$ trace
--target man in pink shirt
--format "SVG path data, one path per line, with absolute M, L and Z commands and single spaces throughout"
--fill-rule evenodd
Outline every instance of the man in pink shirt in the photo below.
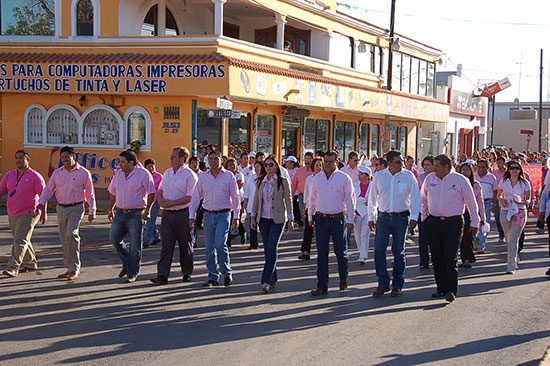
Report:
M 464 225 L 463 216 L 466 205 L 471 215 L 470 233 L 475 237 L 480 223 L 478 208 L 472 187 L 469 181 L 461 174 L 451 171 L 451 159 L 446 155 L 438 155 L 434 161 L 435 171 L 426 177 L 421 189 L 421 210 L 431 252 L 437 291 L 431 296 L 436 297 L 445 297 L 446 301 L 453 302 L 456 298 L 458 287 L 457 255 L 461 240 Z
M 353 228 L 356 200 L 352 181 L 350 177 L 337 168 L 338 151 L 331 150 L 324 155 L 324 171 L 317 174 L 312 178 L 310 200 L 308 210 L 309 225 L 315 227 L 318 253 L 317 260 L 317 289 L 310 291 L 313 296 L 327 295 L 329 278 L 328 265 L 329 243 L 331 236 L 333 241 L 334 252 L 337 258 L 340 283 L 338 288 L 342 291 L 348 287 L 348 245 L 350 232 Z
M 348 155 L 348 165 L 347 165 L 340 170 L 348 175 L 349 175 L 352 180 L 353 184 L 359 181 L 359 156 L 357 152 L 353 151 L 351 151 Z
M 49 180 L 44 191 L 41 195 L 37 211 L 43 215 L 42 223 L 46 223 L 47 213 L 45 206 L 50 198 L 55 194 L 57 201 L 56 211 L 58 218 L 59 234 L 63 249 L 63 256 L 64 264 L 67 269 L 65 273 L 58 275 L 58 278 L 76 279 L 81 271 L 79 226 L 85 212 L 84 201 L 88 202 L 89 208 L 88 222 L 92 223 L 95 217 L 96 211 L 95 196 L 91 173 L 86 169 L 76 162 L 74 147 L 66 146 L 60 149 L 62 167 L 56 169 Z
M 150 280 L 155 284 L 162 285 L 167 284 L 173 258 L 176 241 L 179 247 L 180 267 L 183 275 L 182 280 L 186 282 L 190 281 L 193 270 L 193 240 L 189 223 L 189 205 L 198 180 L 196 174 L 186 165 L 189 155 L 189 150 L 185 147 L 180 146 L 174 148 L 170 156 L 171 167 L 165 171 L 161 185 L 158 191 L 158 201 L 164 210 L 161 223 L 162 243 L 160 259 L 157 265 L 157 277 Z
M 190 207 L 189 227 L 194 228 L 196 211 L 201 199 L 203 200 L 202 206 L 205 213 L 203 221 L 205 237 L 206 261 L 208 272 L 208 280 L 202 285 L 206 287 L 219 286 L 219 275 L 217 263 L 219 263 L 221 272 L 224 277 L 224 286 L 229 286 L 233 283 L 232 270 L 230 264 L 229 251 L 226 243 L 231 225 L 235 230 L 238 225 L 237 219 L 240 212 L 240 197 L 235 175 L 221 166 L 221 153 L 212 150 L 208 155 L 210 170 L 198 176 L 198 182 L 192 196 Z M 233 221 L 231 224 L 231 211 L 233 211 Z
M 307 177 L 313 174 L 313 172 L 311 169 L 311 163 L 313 159 L 313 153 L 307 151 L 304 156 L 304 166 L 298 169 L 294 175 L 292 179 L 292 183 L 293 201 L 293 214 L 298 225 L 301 226 L 303 225 L 302 216 L 304 209 L 304 192 L 305 184 Z
M 156 192 L 157 192 L 154 197 L 154 202 L 151 211 L 150 219 L 147 221 L 143 241 L 143 247 L 147 249 L 150 245 L 154 245 L 160 243 L 160 236 L 157 227 L 156 223 L 158 214 L 160 210 L 160 206 L 157 200 L 157 196 L 158 192 L 163 176 L 156 171 L 156 163 L 154 159 L 147 159 L 144 163 L 145 167 L 151 174 L 153 178 L 155 186 Z
M 8 193 L 7 205 L 9 225 L 14 239 L 11 256 L 8 262 L 7 267 L 3 274 L 10 277 L 16 277 L 19 272 L 26 272 L 36 270 L 38 267 L 34 249 L 31 242 L 33 230 L 41 217 L 35 213 L 40 194 L 44 191 L 45 183 L 43 177 L 37 172 L 30 168 L 30 155 L 24 150 L 18 150 L 15 155 L 15 161 L 16 169 L 5 174 L 0 183 L 0 199 L 4 193 Z M 24 265 L 23 269 L 20 265 Z
M 127 276 L 126 282 L 131 283 L 135 282 L 139 273 L 142 256 L 143 225 L 145 221 L 149 220 L 151 209 L 156 191 L 151 174 L 144 168 L 137 165 L 137 157 L 134 152 L 126 150 L 119 154 L 120 158 L 120 169 L 116 171 L 108 188 L 110 195 L 110 205 L 108 213 L 108 219 L 113 222 L 110 231 L 110 240 L 117 252 L 123 265 L 119 277 Z M 128 233 L 130 238 L 129 249 L 122 241 Z

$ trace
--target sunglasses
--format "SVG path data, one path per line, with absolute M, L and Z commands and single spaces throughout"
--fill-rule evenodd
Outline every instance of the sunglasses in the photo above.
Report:
M 514 166 L 515 167 L 510 167 L 509 170 L 520 170 L 520 167 Z
M 276 165 L 273 163 L 264 163 L 264 166 L 269 167 L 273 167 Z

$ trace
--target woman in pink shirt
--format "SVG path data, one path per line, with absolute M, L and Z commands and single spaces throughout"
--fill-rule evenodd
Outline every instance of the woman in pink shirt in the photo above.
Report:
M 508 250 L 507 259 L 507 274 L 513 274 L 518 268 L 518 256 L 519 238 L 526 222 L 527 214 L 527 207 L 531 198 L 531 187 L 529 183 L 526 179 L 521 165 L 517 161 L 512 161 L 507 164 L 507 170 L 501 182 L 499 183 L 497 196 L 501 209 L 500 221 L 505 233 Z M 518 212 L 512 215 L 510 210 L 513 204 L 517 205 Z
M 460 248 L 461 259 L 463 268 L 467 269 L 471 268 L 471 263 L 475 263 L 476 259 L 473 250 L 473 238 L 470 231 L 471 215 L 466 209 L 464 215 L 464 228 Z M 464 163 L 457 167 L 457 172 L 465 176 L 470 182 L 472 186 L 477 204 L 478 208 L 478 212 L 481 219 L 480 227 L 484 226 L 485 218 L 485 212 L 484 203 L 482 195 L 482 188 L 479 182 L 476 181 L 472 165 L 469 163 Z

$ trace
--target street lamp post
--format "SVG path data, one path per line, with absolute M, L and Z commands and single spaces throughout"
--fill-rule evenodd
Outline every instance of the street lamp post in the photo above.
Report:
M 389 35 L 388 64 L 388 68 L 386 88 L 388 91 L 392 91 L 392 84 L 393 58 L 394 36 L 395 14 L 395 8 L 396 0 L 391 0 L 391 8 L 390 31 Z M 389 127 L 390 121 L 390 116 L 386 114 L 385 118 L 384 129 L 384 133 L 383 150 L 389 150 L 390 146 L 390 131 Z

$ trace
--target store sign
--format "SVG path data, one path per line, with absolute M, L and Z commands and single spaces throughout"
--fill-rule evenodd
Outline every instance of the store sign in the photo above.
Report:
M 233 106 L 233 104 L 232 102 L 225 98 L 217 98 L 216 101 L 216 107 L 222 109 L 231 110 Z
M 451 89 L 450 98 L 450 112 L 465 115 L 472 116 L 481 117 L 485 118 L 487 113 L 488 102 L 487 98 L 473 96 L 471 93 L 467 93 L 454 90 Z
M 78 163 L 91 172 L 92 176 L 92 180 L 94 184 L 109 184 L 116 168 L 120 162 L 120 158 L 118 156 L 112 157 L 102 156 L 103 153 L 93 152 L 84 152 L 86 153 L 76 152 L 75 155 L 75 159 Z M 60 153 L 58 148 L 51 149 L 49 172 L 48 176 L 50 177 L 54 170 L 62 166 L 63 165 L 61 161 Z
M 210 118 L 226 118 L 237 119 L 241 118 L 241 111 L 239 110 L 223 109 L 208 109 L 207 113 L 207 117 Z
M 171 80 L 200 80 L 211 79 L 216 80 L 226 77 L 226 64 L 154 64 L 139 65 L 127 64 L 50 64 L 32 63 L 0 63 L 0 92 L 19 92 L 102 93 L 166 94 Z

